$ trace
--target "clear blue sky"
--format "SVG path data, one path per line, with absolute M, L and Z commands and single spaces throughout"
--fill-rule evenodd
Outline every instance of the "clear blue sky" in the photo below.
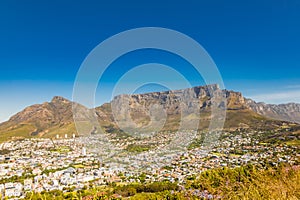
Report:
M 133 28 L 150 26 L 170 28 L 184 33 L 198 41 L 208 52 L 214 60 L 222 75 L 226 88 L 243 92 L 244 95 L 258 101 L 265 101 L 269 103 L 300 102 L 300 0 L 263 0 L 241 1 L 224 0 L 162 1 L 153 0 L 149 1 L 115 0 L 103 1 L 61 1 L 57 0 L 47 1 L 29 1 L 8 0 L 0 2 L 0 90 L 1 94 L 0 105 L 0 121 L 6 120 L 11 115 L 29 105 L 51 100 L 52 96 L 60 95 L 71 99 L 73 84 L 77 71 L 85 57 L 94 47 L 107 38 L 122 31 Z M 152 51 L 144 51 L 131 54 L 117 60 L 115 65 L 132 66 L 154 61 L 178 68 L 185 66 L 184 62 L 166 52 Z M 114 70 L 109 70 L 106 74 L 106 79 L 108 92 L 121 73 Z M 194 79 L 193 86 L 201 83 Z M 186 74 L 192 76 L 192 71 Z

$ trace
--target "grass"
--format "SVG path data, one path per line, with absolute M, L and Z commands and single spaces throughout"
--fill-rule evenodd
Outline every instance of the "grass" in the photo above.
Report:
M 218 156 L 224 156 L 226 154 L 217 153 L 219 152 L 216 152 L 212 153 L 213 155 Z
M 75 164 L 77 165 L 72 166 L 77 169 L 80 168 L 84 168 L 84 165 L 80 164 Z
M 0 131 L 0 142 L 5 142 L 3 141 L 11 140 L 15 138 L 26 138 L 31 137 L 30 133 L 34 131 L 36 129 L 33 125 L 27 124 L 21 124 L 17 126 L 12 128 L 8 128 Z
M 247 109 L 243 110 L 228 110 L 226 114 L 226 118 L 225 125 L 226 128 L 231 128 L 238 127 L 240 123 L 246 124 L 250 126 L 254 127 L 259 124 L 261 124 L 262 119 L 263 120 L 265 120 L 267 119 L 249 110 L 245 110 Z
M 294 140 L 286 141 L 285 144 L 293 146 L 300 146 L 300 140 L 298 139 L 299 140 Z
M 67 133 L 68 137 L 71 137 L 73 133 L 77 133 L 76 132 L 75 124 L 73 122 L 68 124 L 67 124 L 60 127 L 58 126 L 52 127 L 54 128 L 49 129 L 49 132 L 44 135 L 43 137 L 52 138 L 56 137 L 56 135 L 59 135 L 62 139 Z
M 60 147 L 53 149 L 50 151 L 55 152 L 62 153 L 66 153 L 71 151 L 71 148 L 66 146 L 60 146 Z
M 233 169 L 225 168 L 209 170 L 201 174 L 196 180 L 197 181 L 191 183 L 190 187 L 208 191 L 212 194 L 220 197 L 223 199 L 294 199 L 300 199 L 300 167 L 280 166 L 275 168 L 259 169 L 256 167 L 250 165 Z
M 129 152 L 140 153 L 146 151 L 147 151 L 151 148 L 148 146 L 142 145 L 130 144 L 132 145 L 127 145 L 129 146 L 125 149 Z

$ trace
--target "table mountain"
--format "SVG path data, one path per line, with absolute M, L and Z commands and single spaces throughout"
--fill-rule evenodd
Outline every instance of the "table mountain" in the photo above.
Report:
M 253 100 L 244 98 L 241 93 L 233 91 L 222 90 L 216 85 L 208 85 L 179 90 L 147 93 L 145 94 L 123 95 L 116 96 L 110 103 L 106 103 L 94 109 L 90 109 L 61 97 L 55 97 L 49 102 L 30 106 L 13 116 L 6 122 L 0 124 L 0 141 L 3 140 L 22 137 L 53 137 L 58 134 L 62 136 L 66 134 L 70 135 L 77 132 L 76 130 L 73 118 L 72 105 L 77 108 L 76 119 L 88 120 L 94 118 L 99 122 L 104 130 L 108 132 L 113 132 L 119 130 L 119 127 L 126 131 L 138 130 L 142 131 L 165 130 L 176 130 L 180 127 L 186 129 L 198 127 L 200 129 L 207 129 L 212 119 L 218 119 L 218 113 L 212 111 L 213 107 L 221 110 L 226 108 L 226 119 L 224 128 L 229 129 L 245 128 L 260 129 L 269 129 L 280 126 L 284 121 L 299 122 L 300 110 L 300 104 L 286 104 L 274 105 L 261 103 L 257 103 Z

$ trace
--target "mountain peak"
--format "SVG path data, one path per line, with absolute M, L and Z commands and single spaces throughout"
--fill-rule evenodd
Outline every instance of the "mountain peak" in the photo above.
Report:
M 56 102 L 63 103 L 68 103 L 71 101 L 63 97 L 59 96 L 54 96 L 51 101 L 51 103 L 58 103 Z
M 162 124 L 154 124 L 165 118 L 166 120 L 162 130 L 176 130 L 181 122 L 182 114 L 184 114 L 183 119 L 187 122 L 185 128 L 187 129 L 193 126 L 196 122 L 200 124 L 199 128 L 204 129 L 208 127 L 210 122 L 211 105 L 213 105 L 213 98 L 219 95 L 225 95 L 227 106 L 227 114 L 225 128 L 236 128 L 240 127 L 240 123 L 245 124 L 251 128 L 263 128 L 267 123 L 272 127 L 277 127 L 276 123 L 268 118 L 299 123 L 300 111 L 300 104 L 288 104 L 276 105 L 257 103 L 253 100 L 244 98 L 240 92 L 221 90 L 217 84 L 200 86 L 178 90 L 148 93 L 144 94 L 123 95 L 117 96 L 110 102 L 100 107 L 96 108 L 96 114 L 100 123 L 105 125 L 104 129 L 110 131 L 113 126 L 117 131 L 118 127 L 114 120 L 121 121 L 126 128 L 131 131 L 132 127 L 146 128 L 145 130 L 152 131 L 151 127 L 158 127 Z M 0 124 L 0 135 L 4 133 L 3 137 L 17 136 L 28 137 L 37 135 L 51 137 L 60 133 L 71 134 L 76 132 L 73 116 L 72 101 L 60 96 L 54 96 L 50 102 L 46 102 L 42 104 L 36 104 L 28 107 L 13 116 L 6 122 Z M 92 111 L 85 107 L 76 103 L 78 111 L 76 117 L 80 119 L 88 119 Z M 156 121 L 151 118 L 150 113 L 156 113 L 156 109 L 160 111 L 163 109 L 165 115 L 155 114 Z M 203 115 L 192 115 L 199 109 Z M 112 107 L 117 108 L 116 113 L 112 113 Z M 158 109 L 152 105 L 159 105 Z M 129 119 L 133 120 L 128 122 Z
M 220 88 L 219 84 L 208 84 L 210 85 L 199 86 L 193 87 L 196 88 L 207 88 L 214 91 L 217 90 L 221 89 Z

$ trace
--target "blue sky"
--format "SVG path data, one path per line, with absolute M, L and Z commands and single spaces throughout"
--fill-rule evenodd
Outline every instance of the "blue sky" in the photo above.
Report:
M 73 83 L 77 72 L 81 64 L 90 51 L 102 41 L 115 34 L 129 29 L 148 26 L 163 27 L 179 31 L 191 37 L 200 43 L 207 51 L 216 63 L 223 78 L 226 88 L 242 92 L 246 97 L 250 97 L 257 101 L 264 101 L 271 103 L 300 102 L 300 2 L 296 0 L 257 0 L 249 1 L 229 0 L 225 1 L 217 0 L 205 1 L 201 0 L 169 1 L 131 1 L 116 0 L 104 1 L 24 1 L 10 0 L 0 2 L 0 90 L 1 94 L 0 103 L 0 121 L 4 121 L 13 114 L 29 105 L 49 101 L 53 96 L 58 95 L 71 99 Z M 126 66 L 126 70 L 136 65 L 151 62 L 156 62 L 166 64 L 179 70 L 190 79 L 192 85 L 202 84 L 202 80 L 193 75 L 193 70 L 187 70 L 188 64 L 177 57 L 166 52 L 152 51 L 140 51 L 131 53 L 118 59 L 109 69 L 103 79 L 103 89 L 98 100 L 99 104 L 110 99 L 113 86 L 117 80 L 125 71 L 119 70 L 119 66 Z M 155 90 L 160 88 L 151 86 L 140 91 Z

